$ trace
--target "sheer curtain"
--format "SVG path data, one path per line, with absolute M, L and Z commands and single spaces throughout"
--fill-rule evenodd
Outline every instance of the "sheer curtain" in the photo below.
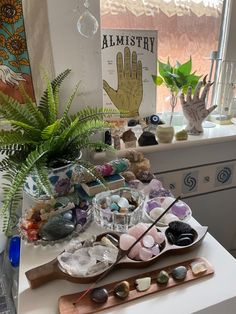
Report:
M 209 73 L 211 64 L 210 57 L 211 52 L 218 49 L 219 35 L 223 2 L 222 0 L 209 1 L 205 0 L 183 0 L 179 1 L 169 0 L 129 0 L 123 1 L 105 0 L 101 0 L 101 22 L 102 28 L 147 29 L 158 30 L 158 47 L 157 58 L 165 62 L 169 56 L 171 63 L 175 63 L 177 59 L 182 63 L 187 61 L 191 55 L 192 59 L 193 69 L 197 74 L 203 76 Z M 169 94 L 168 90 L 164 87 L 159 87 L 157 91 L 157 112 L 166 111 L 169 107 L 169 103 L 166 98 Z M 179 104 L 176 111 L 181 110 Z

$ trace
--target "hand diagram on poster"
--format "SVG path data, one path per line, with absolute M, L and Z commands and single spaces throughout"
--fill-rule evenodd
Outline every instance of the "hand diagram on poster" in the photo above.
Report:
M 186 102 L 183 94 L 181 94 L 180 99 L 184 115 L 187 120 L 188 123 L 186 127 L 186 132 L 187 130 L 188 134 L 197 135 L 203 133 L 202 123 L 204 120 L 217 106 L 213 106 L 208 109 L 206 109 L 206 97 L 209 91 L 212 84 L 211 82 L 208 82 L 205 86 L 200 97 L 200 93 L 202 86 L 203 88 L 203 83 L 201 80 L 197 85 L 196 89 L 194 94 L 192 96 L 192 89 L 190 86 L 188 89 L 186 97 Z
M 124 64 L 123 61 L 123 57 L 121 52 L 118 52 L 116 58 L 118 85 L 117 90 L 113 89 L 104 79 L 103 83 L 103 87 L 112 102 L 121 113 L 121 115 L 123 111 L 123 116 L 128 117 L 137 117 L 139 114 L 139 109 L 142 101 L 143 95 L 142 69 L 142 62 L 137 60 L 137 53 L 134 51 L 132 54 L 132 64 L 131 61 L 131 55 L 129 47 L 125 47 L 124 52 Z

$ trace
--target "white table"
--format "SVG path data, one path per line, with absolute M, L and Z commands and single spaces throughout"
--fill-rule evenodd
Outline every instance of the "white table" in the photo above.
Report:
M 172 313 L 179 314 L 199 313 L 216 314 L 236 314 L 236 260 L 208 233 L 201 244 L 190 252 L 185 254 L 173 256 L 169 255 L 161 257 L 155 264 L 148 268 L 136 270 L 124 269 L 115 271 L 98 284 L 100 285 L 117 280 L 121 280 L 133 275 L 162 267 L 196 257 L 205 257 L 213 265 L 215 272 L 214 276 L 207 276 L 192 282 L 154 294 L 145 297 L 129 303 L 109 309 L 103 312 L 108 314 L 141 314 L 146 313 L 150 314 L 163 313 L 168 314 Z M 64 245 L 60 244 L 52 247 L 36 247 L 22 243 L 19 284 L 19 301 L 18 314 L 53 314 L 58 313 L 58 298 L 62 295 L 78 292 L 85 289 L 88 285 L 74 284 L 67 281 L 57 280 L 46 284 L 34 290 L 30 289 L 29 285 L 25 276 L 26 271 L 49 261 L 56 257 L 63 249 Z M 80 236 L 84 238 L 89 234 L 96 234 L 103 230 L 94 223 L 92 223 L 85 233 Z M 196 220 L 192 219 L 190 224 L 197 224 Z M 227 233 L 227 229 L 223 231 Z

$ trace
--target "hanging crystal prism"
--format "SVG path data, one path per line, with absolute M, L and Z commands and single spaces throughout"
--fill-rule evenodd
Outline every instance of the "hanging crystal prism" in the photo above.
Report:
M 89 8 L 89 1 L 87 0 L 85 0 L 84 4 L 85 10 L 83 14 L 79 17 L 77 24 L 77 28 L 80 34 L 85 37 L 88 38 L 89 38 L 93 37 L 96 33 L 98 29 L 99 25 L 97 20 L 91 13 L 88 8 Z

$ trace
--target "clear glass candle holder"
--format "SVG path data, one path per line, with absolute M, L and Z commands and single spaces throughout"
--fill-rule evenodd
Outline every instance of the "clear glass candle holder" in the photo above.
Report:
M 101 226 L 108 229 L 119 232 L 127 232 L 130 227 L 136 224 L 141 221 L 142 215 L 142 211 L 144 203 L 145 197 L 143 193 L 134 189 L 126 188 L 119 188 L 121 189 L 112 190 L 99 193 L 94 197 L 92 202 L 93 204 L 93 208 L 94 220 Z M 112 196 L 118 196 L 122 197 L 128 193 L 131 195 L 133 200 L 138 204 L 132 211 L 121 212 L 118 210 L 113 210 L 109 207 L 112 202 L 111 200 Z M 109 204 L 107 208 L 103 208 L 102 205 L 105 199 Z

